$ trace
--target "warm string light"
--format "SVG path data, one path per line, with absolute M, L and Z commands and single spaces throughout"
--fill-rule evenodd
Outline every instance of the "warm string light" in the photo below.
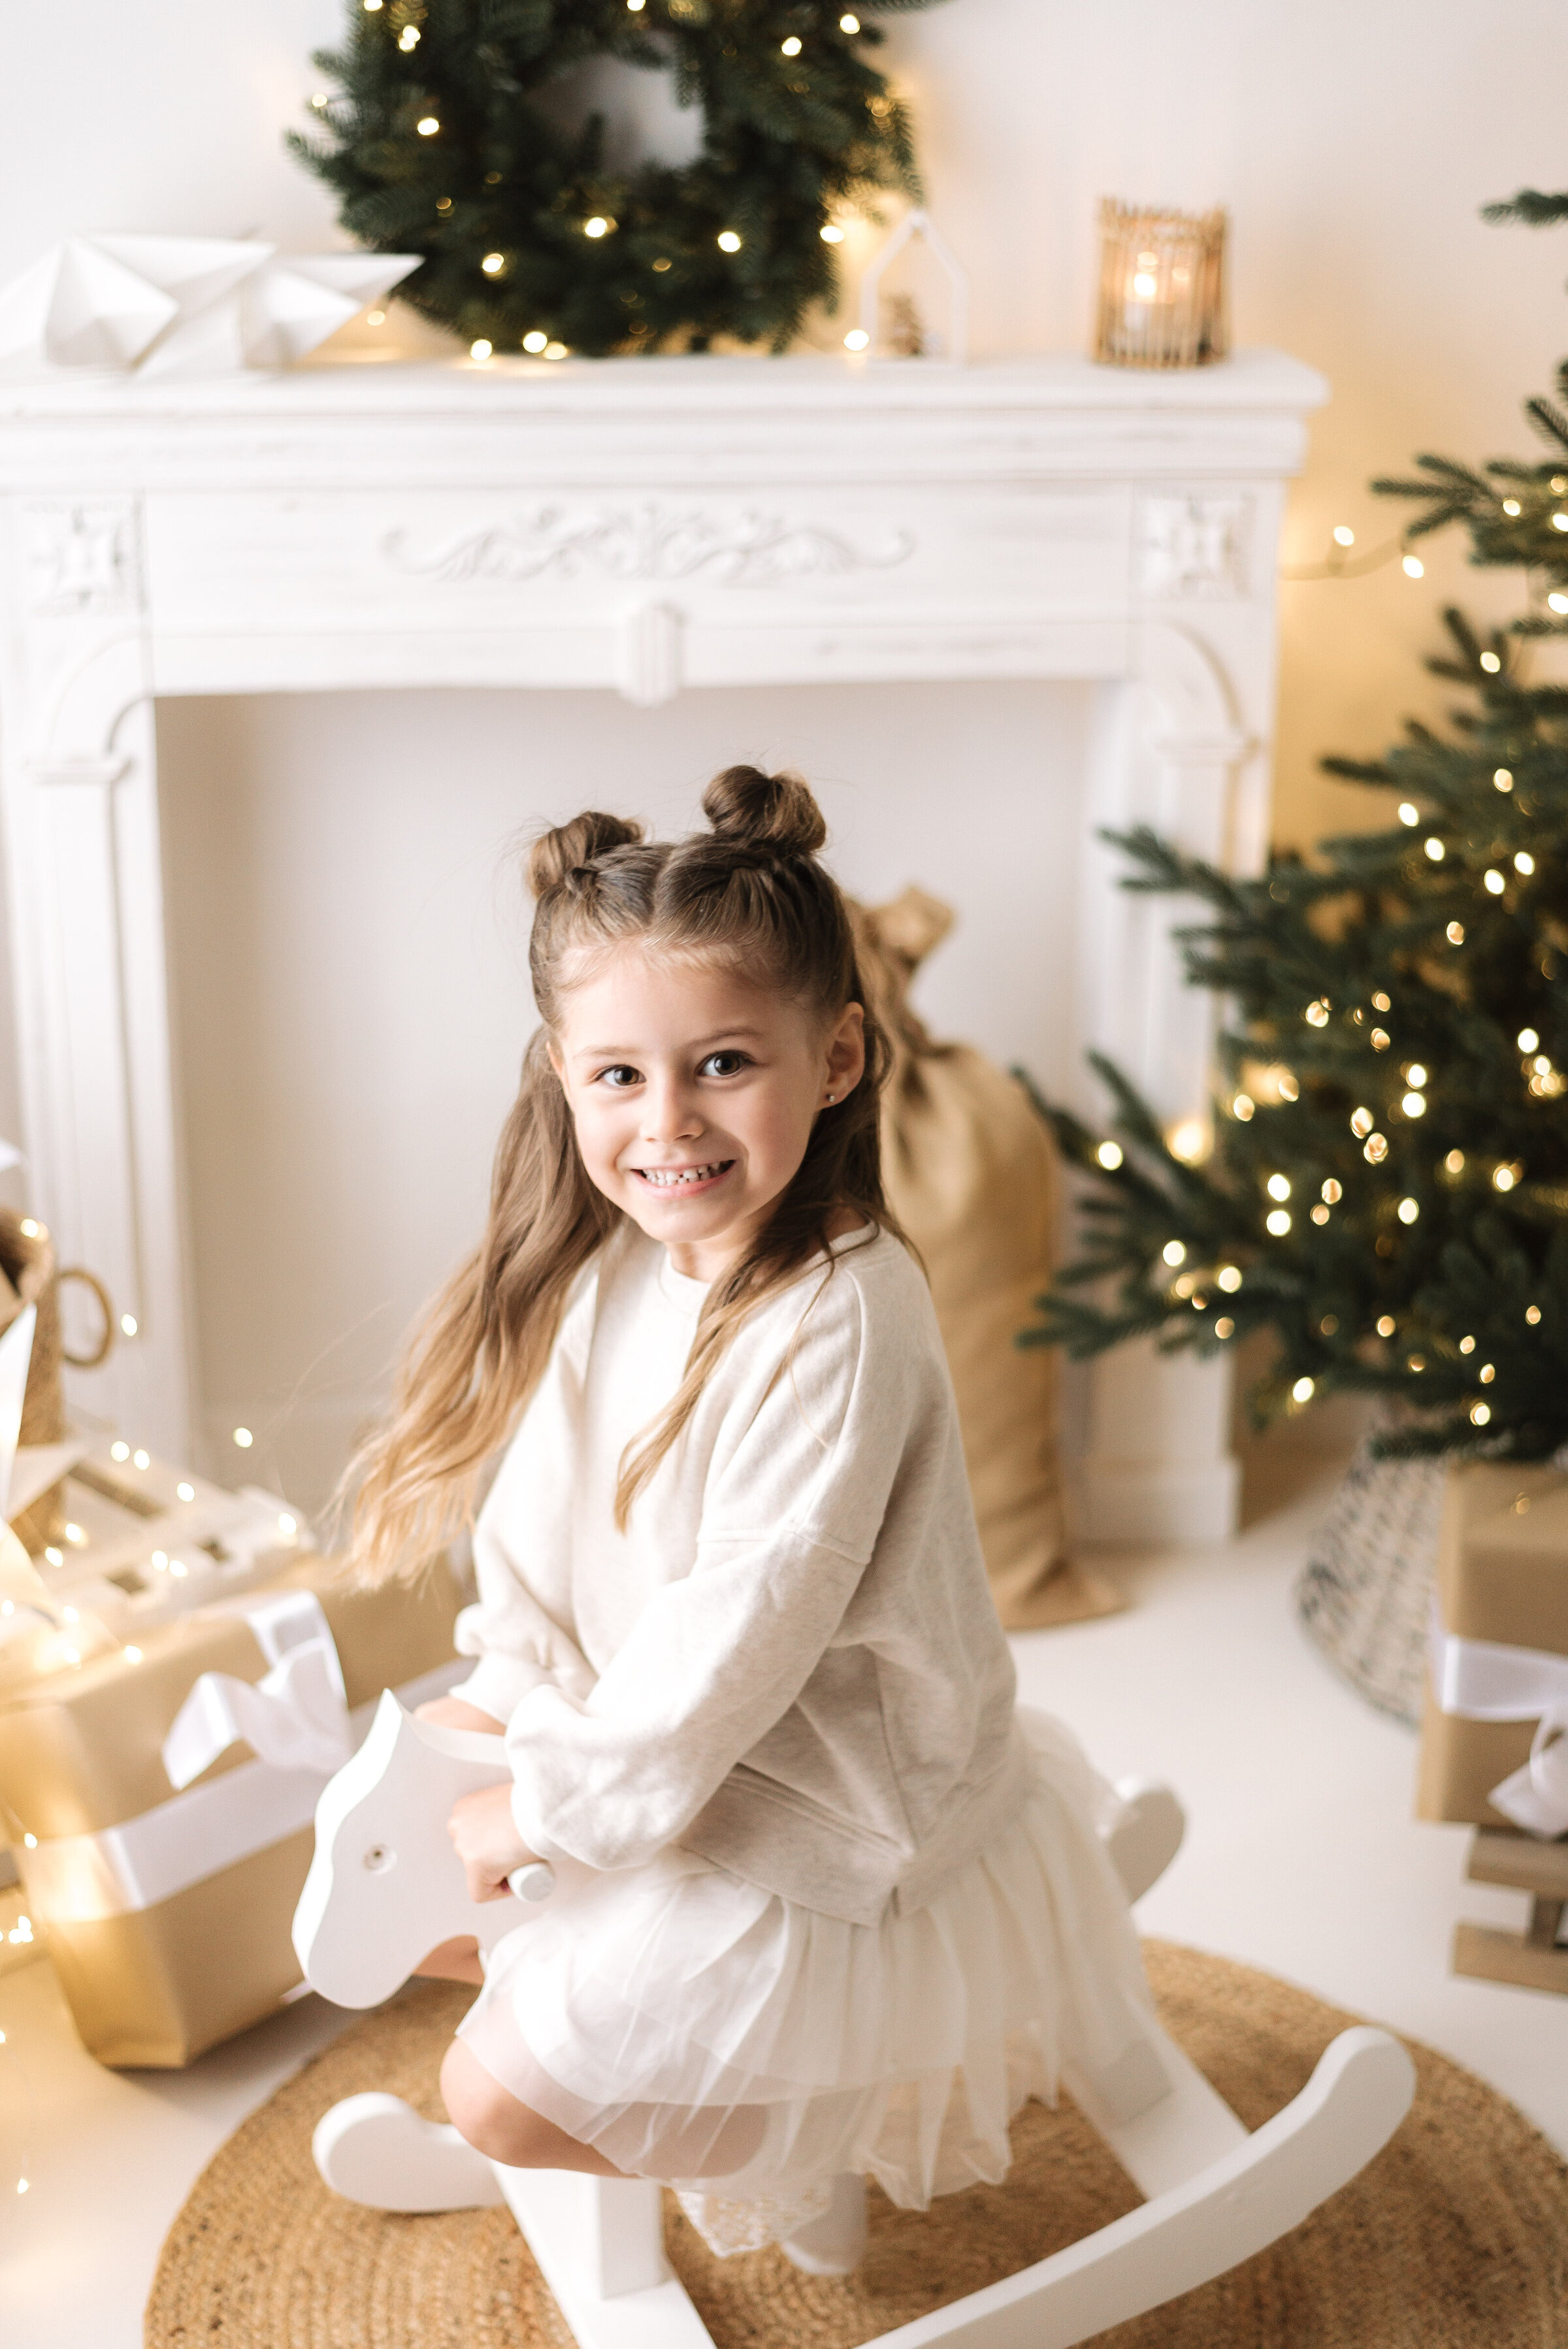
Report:
M 1196 1164 L 1206 1155 L 1209 1139 L 1207 1129 L 1202 1120 L 1194 1117 L 1181 1121 L 1171 1130 L 1168 1139 L 1168 1145 L 1172 1155 L 1183 1164 Z

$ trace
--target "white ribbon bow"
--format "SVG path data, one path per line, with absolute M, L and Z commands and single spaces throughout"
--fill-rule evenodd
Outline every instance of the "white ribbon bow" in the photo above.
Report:
M 1488 1802 L 1524 1831 L 1542 1839 L 1553 1839 L 1568 1832 L 1568 1656 L 1455 1636 L 1445 1631 L 1434 1608 L 1431 1627 L 1430 1658 L 1435 1700 L 1444 1713 L 1475 1721 L 1538 1721 L 1529 1762 L 1490 1791 Z
M 333 1774 L 350 1757 L 352 1744 L 345 1683 L 336 1648 L 317 1598 L 303 1590 L 241 1608 L 272 1669 L 255 1684 L 224 1672 L 204 1672 L 193 1685 L 162 1744 L 160 1758 L 173 1787 L 183 1790 L 231 1745 L 243 1740 L 263 1762 L 277 1768 Z

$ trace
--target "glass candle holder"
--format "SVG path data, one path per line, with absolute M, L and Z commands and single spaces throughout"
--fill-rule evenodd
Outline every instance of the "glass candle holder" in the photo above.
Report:
M 1125 367 L 1164 368 L 1200 367 L 1222 358 L 1228 347 L 1225 312 L 1225 214 L 1220 208 L 1197 216 L 1167 210 L 1140 210 L 1106 198 L 1101 204 L 1101 268 L 1094 357 L 1099 362 Z

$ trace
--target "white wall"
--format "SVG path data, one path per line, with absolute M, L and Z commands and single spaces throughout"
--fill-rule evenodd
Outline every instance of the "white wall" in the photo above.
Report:
M 588 795 L 659 813 L 690 804 L 706 770 L 736 755 L 792 756 L 824 781 L 849 877 L 873 889 L 917 877 L 954 894 L 968 918 L 930 981 L 935 1014 L 1052 1074 L 1051 942 L 1030 919 L 1029 886 L 1062 813 L 1050 793 L 1086 719 L 1081 697 L 1026 689 L 930 688 L 905 695 L 692 696 L 650 719 L 600 697 L 374 699 L 171 709 L 163 722 L 205 1380 L 211 1407 L 275 1429 L 279 1466 L 312 1489 L 383 1361 L 391 1328 L 470 1229 L 523 1019 L 516 933 L 494 909 L 494 857 L 508 831 Z M 979 354 L 1079 345 L 1088 316 L 1099 195 L 1231 206 L 1237 339 L 1282 345 L 1323 369 L 1336 388 L 1292 507 L 1286 561 L 1311 562 L 1342 520 L 1371 544 L 1390 524 L 1363 482 L 1422 446 L 1472 455 L 1529 445 L 1516 409 L 1568 345 L 1568 238 L 1482 226 L 1477 207 L 1522 183 L 1562 185 L 1568 17 L 1548 0 L 954 0 L 892 25 L 889 54 L 916 108 L 932 206 L 971 269 Z M 270 234 L 294 247 L 338 242 L 325 195 L 284 156 L 279 139 L 317 79 L 307 56 L 341 21 L 337 0 L 165 0 L 141 10 L 98 0 L 46 7 L 0 12 L 6 110 L 0 160 L 0 281 L 69 226 Z M 1498 596 L 1501 584 L 1465 574 L 1458 548 L 1434 550 L 1419 585 L 1391 566 L 1361 582 L 1286 586 L 1277 831 L 1297 841 L 1366 815 L 1366 800 L 1314 775 L 1321 750 L 1377 749 L 1407 709 L 1434 704 L 1416 665 L 1444 595 Z M 11 1055 L 0 1047 L 0 1135 L 15 1127 Z M 324 1014 L 335 972 L 355 984 Z

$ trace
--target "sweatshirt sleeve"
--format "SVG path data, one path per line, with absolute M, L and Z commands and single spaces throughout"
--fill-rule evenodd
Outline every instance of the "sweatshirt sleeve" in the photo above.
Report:
M 752 1339 L 773 1339 L 771 1363 L 754 1345 L 750 1365 L 719 1365 L 739 1372 L 712 1457 L 693 1568 L 658 1591 L 604 1672 L 586 1692 L 542 1681 L 526 1692 L 510 1719 L 507 1745 L 514 1774 L 513 1811 L 521 1835 L 541 1857 L 570 1857 L 600 1870 L 639 1865 L 682 1835 L 737 1764 L 792 1704 L 834 1639 L 870 1557 L 903 1452 L 911 1404 L 897 1362 L 871 1360 L 860 1291 L 841 1268 L 813 1296 L 781 1368 L 794 1322 L 741 1334 L 732 1355 Z

